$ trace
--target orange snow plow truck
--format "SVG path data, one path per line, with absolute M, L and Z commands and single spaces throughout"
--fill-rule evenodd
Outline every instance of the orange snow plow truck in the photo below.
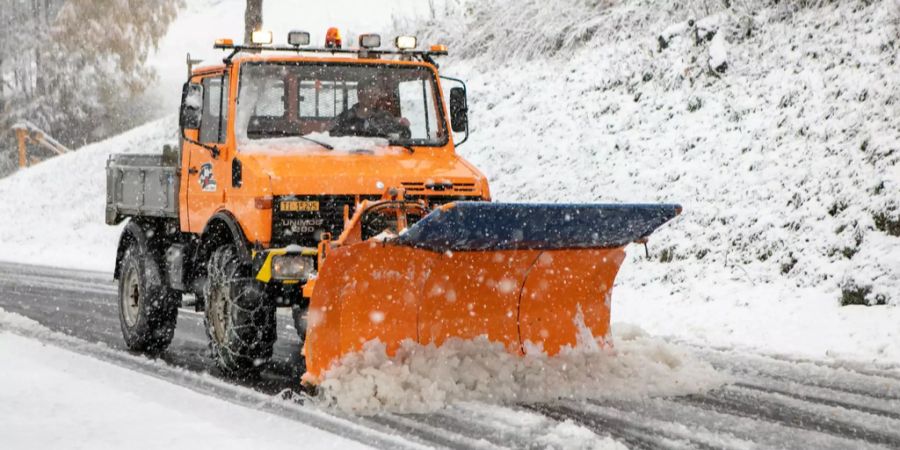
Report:
M 419 50 L 414 36 L 400 36 L 386 49 L 377 34 L 362 35 L 356 48 L 343 48 L 338 31 L 331 29 L 323 47 L 311 47 L 309 32 L 291 32 L 286 45 L 272 45 L 271 33 L 254 32 L 254 45 L 235 45 L 229 40 L 218 40 L 215 47 L 228 52 L 221 65 L 192 69 L 183 90 L 178 146 L 165 146 L 161 155 L 113 155 L 107 163 L 107 224 L 126 222 L 118 247 L 114 276 L 118 280 L 121 329 L 129 349 L 159 353 L 171 343 L 180 306 L 203 310 L 212 358 L 224 372 L 241 375 L 258 371 L 272 354 L 276 335 L 276 307 L 291 308 L 307 366 L 303 381 L 314 386 L 343 355 L 360 350 L 365 342 L 378 339 L 393 353 L 406 338 L 422 345 L 485 335 L 517 355 L 536 347 L 552 355 L 579 342 L 588 330 L 598 341 L 608 335 L 610 316 L 610 293 L 627 244 L 643 239 L 681 212 L 679 205 L 539 204 L 492 203 L 486 177 L 454 151 L 468 136 L 466 88 L 462 81 L 440 76 L 434 58 L 447 53 L 442 45 Z M 446 93 L 441 81 L 455 85 Z

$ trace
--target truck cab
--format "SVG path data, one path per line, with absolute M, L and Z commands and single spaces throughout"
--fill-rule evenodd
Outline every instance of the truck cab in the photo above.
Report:
M 227 40 L 217 41 L 216 47 L 230 52 L 222 64 L 192 69 L 183 90 L 179 124 L 181 140 L 177 148 L 167 148 L 162 157 L 116 155 L 108 163 L 107 223 L 113 224 L 129 219 L 119 244 L 115 275 L 119 281 L 122 330 L 127 344 L 135 350 L 161 350 L 169 344 L 183 294 L 194 294 L 196 309 L 205 311 L 212 355 L 223 371 L 241 373 L 255 370 L 272 353 L 276 306 L 291 307 L 302 338 L 305 310 L 314 286 L 322 243 L 340 235 L 359 206 L 400 190 L 404 199 L 431 208 L 459 200 L 490 201 L 486 177 L 456 153 L 455 133 L 468 135 L 465 84 L 455 79 L 447 97 L 434 58 L 447 53 L 441 45 L 418 51 L 414 37 L 396 38 L 396 49 L 381 50 L 378 35 L 361 35 L 358 49 L 343 49 L 331 30 L 324 49 L 309 47 L 309 33 L 290 33 L 288 46 L 272 46 L 270 41 L 242 47 Z

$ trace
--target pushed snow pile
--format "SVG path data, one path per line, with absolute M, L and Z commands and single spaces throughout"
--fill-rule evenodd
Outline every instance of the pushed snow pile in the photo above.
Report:
M 428 42 L 448 43 L 452 56 L 441 65 L 447 75 L 468 79 L 472 137 L 459 151 L 488 175 L 497 201 L 593 202 L 597 201 L 676 202 L 685 205 L 685 215 L 650 238 L 651 255 L 666 268 L 642 274 L 651 263 L 635 257 L 624 265 L 622 283 L 669 284 L 671 292 L 691 298 L 705 296 L 705 289 L 689 290 L 689 280 L 741 280 L 750 285 L 777 283 L 792 287 L 814 287 L 833 303 L 900 304 L 900 93 L 897 89 L 900 45 L 900 4 L 896 0 L 816 2 L 755 0 L 732 2 L 642 0 L 625 2 L 588 0 L 561 2 L 549 9 L 543 0 L 469 2 L 449 26 L 443 19 L 419 25 Z
M 0 181 L 0 260 L 89 269 L 111 270 L 115 261 L 115 253 L 120 227 L 107 226 L 104 221 L 106 186 L 105 166 L 109 155 L 115 153 L 160 153 L 164 144 L 177 144 L 177 120 L 172 117 L 145 125 L 111 139 L 90 145 L 18 172 Z
M 486 336 L 472 340 L 451 339 L 440 347 L 419 345 L 411 341 L 404 342 L 394 357 L 387 357 L 385 346 L 377 341 L 368 342 L 363 351 L 347 355 L 327 373 L 320 387 L 319 401 L 325 406 L 359 414 L 370 414 L 382 411 L 422 413 L 436 410 L 455 402 L 470 400 L 500 404 L 546 402 L 561 399 L 594 399 L 673 395 L 695 393 L 718 387 L 726 378 L 709 365 L 694 358 L 685 350 L 649 336 L 635 326 L 615 325 L 614 349 L 578 347 L 549 358 L 546 354 L 531 354 L 521 357 L 507 353 L 502 344 L 488 341 Z

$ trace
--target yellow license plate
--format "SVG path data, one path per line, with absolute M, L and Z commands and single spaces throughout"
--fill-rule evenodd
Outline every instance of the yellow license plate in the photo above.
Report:
M 319 211 L 319 201 L 282 201 L 280 204 L 281 211 L 290 212 L 314 212 Z

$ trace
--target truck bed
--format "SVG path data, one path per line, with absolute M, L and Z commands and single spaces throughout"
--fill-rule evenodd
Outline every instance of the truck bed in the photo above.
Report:
M 180 178 L 176 160 L 160 154 L 140 154 L 138 155 L 111 155 L 107 163 L 106 173 L 107 177 L 106 223 L 113 225 L 119 223 L 127 217 L 141 216 L 167 218 L 178 218 L 178 197 Z

